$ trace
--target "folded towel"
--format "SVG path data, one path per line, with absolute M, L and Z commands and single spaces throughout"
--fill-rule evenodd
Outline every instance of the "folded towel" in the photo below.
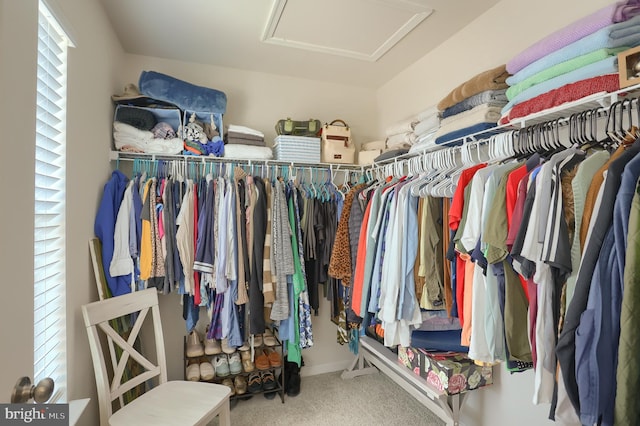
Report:
M 549 54 L 605 27 L 612 24 L 625 21 L 639 14 L 640 14 L 640 0 L 627 0 L 615 3 L 598 10 L 592 14 L 588 15 L 553 33 L 535 43 L 511 59 L 507 64 L 507 69 L 509 73 L 514 74 L 533 62 Z
M 250 134 L 231 131 L 228 131 L 225 136 L 225 138 L 229 137 L 245 139 L 257 141 L 263 141 L 264 143 L 264 137 Z
M 515 106 L 506 113 L 500 120 L 500 124 L 507 124 L 514 120 L 570 102 L 572 102 L 597 93 L 610 93 L 619 90 L 619 78 L 618 74 L 607 74 L 586 79 L 560 87 L 521 103 Z
M 412 132 L 417 122 L 417 120 L 413 118 L 408 120 L 407 120 L 391 125 L 386 131 L 386 135 L 389 136 L 411 132 Z
M 175 105 L 184 110 L 206 113 L 218 113 L 222 114 L 226 112 L 227 97 L 225 93 L 218 90 L 195 85 L 161 73 L 153 71 L 142 71 L 140 76 L 138 85 L 141 93 L 146 96 Z
M 259 137 L 264 138 L 264 134 L 262 132 L 248 127 L 230 124 L 228 127 L 228 132 L 232 132 L 239 133 L 256 136 Z
M 414 134 L 418 137 L 423 134 L 431 132 L 436 130 L 440 125 L 440 118 L 436 115 L 432 115 L 432 116 L 421 121 L 415 126 L 414 130 Z
M 250 145 L 241 145 L 229 144 L 225 146 L 224 153 L 224 157 L 226 158 L 260 160 L 268 160 L 273 159 L 273 150 L 269 147 L 258 147 Z
M 506 105 L 502 111 L 503 114 L 514 106 L 525 101 L 568 84 L 600 75 L 612 74 L 618 72 L 617 61 L 617 57 L 614 56 L 588 65 L 562 75 L 553 78 L 529 88 L 519 94 Z
M 443 148 L 435 144 L 436 135 L 436 131 L 426 134 L 425 134 L 418 139 L 414 145 L 412 145 L 408 152 L 412 154 L 423 152 L 428 152 L 432 151 L 436 149 L 440 149 Z
M 473 77 L 460 85 L 453 90 L 437 104 L 438 111 L 442 111 L 472 96 L 487 90 L 494 90 L 505 89 L 508 87 L 505 81 L 508 76 L 504 64 L 495 68 L 485 71 Z
M 471 109 L 479 105 L 490 103 L 497 105 L 502 103 L 502 106 L 508 102 L 505 89 L 501 89 L 497 90 L 487 90 L 472 96 L 442 111 L 441 116 L 443 119 Z
M 407 132 L 405 133 L 392 135 L 387 138 L 386 143 L 386 147 L 389 148 L 408 147 L 415 142 L 415 134 L 412 132 Z
M 575 42 L 539 59 L 516 73 L 507 79 L 508 85 L 514 85 L 550 67 L 582 55 L 604 48 L 614 48 L 626 46 L 632 47 L 640 45 L 640 15 L 629 20 L 608 26 Z
M 225 136 L 225 144 L 248 145 L 262 147 L 266 146 L 266 142 L 262 139 L 258 140 L 254 139 L 237 137 L 231 136 Z
M 481 122 L 497 122 L 501 115 L 501 107 L 490 104 L 482 104 L 462 113 L 443 119 L 437 132 L 439 134 L 443 134 L 452 130 L 469 126 Z
M 436 117 L 439 113 L 438 109 L 435 105 L 429 107 L 422 111 L 417 114 L 416 119 L 418 121 L 422 121 L 431 117 L 435 115 Z
M 579 56 L 546 69 L 528 78 L 521 82 L 509 87 L 506 93 L 509 100 L 513 99 L 519 94 L 531 87 L 544 82 L 550 79 L 575 70 L 588 65 L 608 58 L 616 55 L 620 52 L 629 48 L 628 46 L 610 49 L 608 48 L 599 49 L 588 54 Z
M 183 141 L 179 138 L 168 139 L 160 138 L 155 138 L 151 131 L 141 130 L 135 127 L 125 123 L 114 121 L 113 126 L 114 145 L 117 150 L 123 150 L 135 152 L 142 152 L 150 154 L 164 154 L 175 155 L 181 153 L 183 146 Z

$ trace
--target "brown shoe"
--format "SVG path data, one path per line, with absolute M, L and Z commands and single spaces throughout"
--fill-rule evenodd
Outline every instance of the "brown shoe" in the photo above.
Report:
M 277 351 L 273 349 L 269 348 L 265 348 L 264 351 L 268 358 L 270 365 L 275 368 L 281 366 L 282 364 L 281 358 Z
M 233 382 L 231 378 L 227 378 L 222 381 L 222 384 L 230 388 L 231 392 L 230 396 L 234 396 L 236 392 Z
M 262 350 L 258 349 L 255 353 L 255 366 L 260 370 L 267 370 L 270 368 L 270 364 L 269 360 L 268 355 L 263 352 Z
M 247 380 L 245 376 L 239 375 L 234 378 L 234 385 L 236 394 L 239 395 L 245 394 L 247 391 Z

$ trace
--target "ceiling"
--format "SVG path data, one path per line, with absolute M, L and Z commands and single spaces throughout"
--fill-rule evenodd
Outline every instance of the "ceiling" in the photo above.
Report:
M 100 0 L 124 49 L 127 53 L 283 75 L 362 87 L 378 88 L 444 41 L 500 0 L 321 0 L 140 0 Z

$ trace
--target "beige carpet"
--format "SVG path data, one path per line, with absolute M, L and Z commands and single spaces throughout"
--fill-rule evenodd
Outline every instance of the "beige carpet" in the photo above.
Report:
M 248 400 L 232 401 L 231 420 L 232 426 L 270 425 L 291 425 L 336 426 L 419 425 L 423 426 L 444 425 L 444 423 L 394 382 L 381 373 L 362 376 L 347 380 L 340 379 L 341 372 L 336 372 L 302 378 L 301 393 L 295 397 L 285 397 L 285 404 L 282 403 L 279 394 L 275 399 L 267 400 L 261 393 Z

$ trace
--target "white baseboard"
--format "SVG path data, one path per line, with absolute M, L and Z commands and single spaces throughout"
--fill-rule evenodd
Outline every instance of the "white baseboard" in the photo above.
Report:
M 340 361 L 331 363 L 319 364 L 321 365 L 307 366 L 303 367 L 300 372 L 302 377 L 334 372 L 338 371 L 342 371 L 349 367 L 352 361 L 350 360 Z

